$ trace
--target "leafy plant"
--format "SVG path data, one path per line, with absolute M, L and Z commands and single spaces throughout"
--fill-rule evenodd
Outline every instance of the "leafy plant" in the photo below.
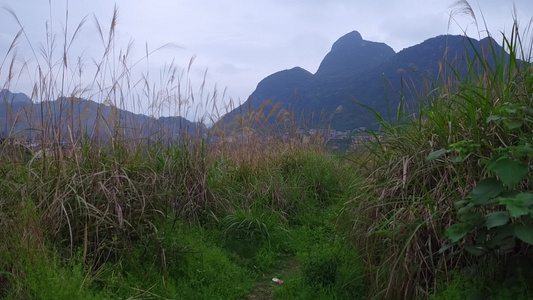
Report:
M 454 243 L 461 242 L 466 236 L 471 242 L 464 247 L 471 254 L 480 256 L 497 249 L 504 251 L 511 251 L 515 246 L 517 238 L 523 242 L 533 245 L 533 193 L 520 191 L 519 185 L 528 175 L 528 166 L 522 161 L 511 156 L 526 157 L 533 155 L 530 146 L 518 146 L 511 149 L 502 148 L 498 149 L 499 154 L 495 155 L 491 160 L 485 161 L 488 171 L 497 176 L 485 178 L 478 182 L 466 198 L 455 203 L 455 208 L 460 221 L 447 229 L 444 235 Z M 440 249 L 441 253 L 452 246 L 447 245 Z
M 403 111 L 399 106 L 397 123 L 387 123 L 385 118 L 375 114 L 383 130 L 374 134 L 375 140 L 365 143 L 360 152 L 353 155 L 357 168 L 366 170 L 366 181 L 347 204 L 345 211 L 352 213 L 352 233 L 366 267 L 371 294 L 377 298 L 427 298 L 427 292 L 435 283 L 434 279 L 454 269 L 460 270 L 477 261 L 468 256 L 445 252 L 453 246 L 448 244 L 438 253 L 439 248 L 453 237 L 453 244 L 460 243 L 479 256 L 497 249 L 502 253 L 531 253 L 531 246 L 526 242 L 531 223 L 530 205 L 531 179 L 530 173 L 533 124 L 531 111 L 533 86 L 533 74 L 531 70 L 531 48 L 526 48 L 531 39 L 528 28 L 520 35 L 517 20 L 510 34 L 504 36 L 500 47 L 491 37 L 480 42 L 467 38 L 464 54 L 466 65 L 444 53 L 438 82 L 428 78 L 427 90 L 418 92 L 419 106 L 415 112 Z M 458 5 L 475 19 L 472 9 L 466 1 L 457 1 Z M 406 77 L 404 87 L 408 90 L 412 86 Z M 494 261 L 502 267 L 505 259 Z

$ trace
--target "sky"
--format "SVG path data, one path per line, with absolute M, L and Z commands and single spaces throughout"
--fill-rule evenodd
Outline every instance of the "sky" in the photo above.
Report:
M 112 70 L 118 70 L 123 56 L 132 83 L 122 85 L 143 95 L 147 89 L 143 82 L 150 81 L 150 93 L 160 93 L 176 82 L 168 84 L 170 76 L 169 66 L 175 66 L 181 82 L 186 88 L 188 81 L 197 104 L 206 106 L 208 101 L 197 100 L 210 98 L 216 89 L 218 96 L 213 100 L 221 109 L 231 101 L 234 105 L 245 101 L 262 79 L 273 73 L 298 66 L 314 73 L 334 42 L 346 33 L 356 30 L 367 40 L 386 43 L 397 52 L 440 34 L 467 34 L 476 38 L 486 36 L 484 25 L 478 30 L 472 19 L 460 14 L 453 14 L 455 0 L 376 0 L 372 1 L 350 0 L 154 0 L 88 0 L 0 0 L 0 49 L 0 58 L 6 58 L 0 69 L 0 82 L 6 82 L 10 60 L 16 55 L 15 79 L 4 85 L 14 92 L 30 93 L 36 79 L 36 65 L 47 65 L 40 49 L 47 49 L 47 37 L 56 37 L 53 62 L 62 60 L 64 31 L 70 38 L 84 17 L 85 21 L 68 51 L 69 73 L 80 73 L 76 66 L 83 65 L 83 75 L 67 84 L 66 90 L 76 90 L 76 81 L 81 86 L 102 91 L 103 82 L 113 76 Z M 526 27 L 533 16 L 533 0 L 478 0 L 470 2 L 479 24 L 485 20 L 493 37 L 500 43 L 502 32 L 509 32 L 513 23 L 513 2 L 522 28 Z M 114 43 L 114 47 L 110 53 L 110 73 L 95 84 L 94 77 L 97 63 L 101 60 L 115 6 L 118 12 Z M 138 104 L 127 108 L 149 114 L 162 114 L 149 109 L 147 95 L 139 97 Z M 10 52 L 10 45 L 22 25 L 24 33 Z M 193 110 L 174 112 L 190 119 L 196 116 Z M 98 34 L 98 23 L 102 29 L 104 39 Z M 56 77 L 62 71 L 54 64 Z M 146 58 L 146 54 L 162 47 Z M 10 13 L 14 11 L 18 21 Z

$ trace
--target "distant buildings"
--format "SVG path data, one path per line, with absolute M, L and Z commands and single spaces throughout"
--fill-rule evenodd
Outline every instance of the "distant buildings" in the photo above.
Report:
M 306 131 L 299 129 L 289 132 L 280 133 L 278 137 L 284 142 L 300 142 L 304 144 L 307 144 L 319 141 L 322 142 L 326 142 L 334 149 L 340 148 L 345 149 L 352 148 L 367 142 L 372 142 L 376 140 L 375 135 L 369 133 L 364 126 L 353 130 L 346 130 L 342 131 L 330 129 L 319 129 L 313 128 Z M 277 138 L 271 134 L 267 134 L 255 132 L 248 130 L 243 130 L 239 132 L 225 136 L 210 136 L 207 141 L 211 144 L 219 144 L 223 143 L 234 144 L 241 144 L 252 143 L 255 141 L 268 141 Z

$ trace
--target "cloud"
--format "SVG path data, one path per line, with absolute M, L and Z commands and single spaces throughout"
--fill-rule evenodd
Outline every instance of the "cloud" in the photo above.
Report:
M 190 77 L 196 87 L 202 83 L 204 72 L 208 70 L 207 78 L 211 87 L 215 85 L 221 90 L 228 86 L 228 98 L 246 99 L 254 89 L 259 81 L 272 73 L 298 65 L 314 73 L 336 39 L 353 30 L 359 31 L 364 39 L 386 43 L 398 51 L 440 34 L 451 33 L 457 34 L 467 27 L 469 35 L 478 36 L 475 28 L 467 18 L 457 16 L 457 23 L 448 28 L 448 15 L 455 0 L 354 1 L 342 0 L 266 0 L 229 2 L 224 0 L 160 0 L 156 1 L 136 0 L 115 0 L 119 10 L 116 40 L 116 54 L 134 40 L 130 61 L 143 61 L 134 67 L 138 74 L 149 72 L 154 79 L 158 79 L 160 70 L 173 62 L 182 69 L 186 69 L 192 56 L 196 57 Z M 96 28 L 93 13 L 97 18 L 106 37 L 115 3 L 107 0 L 81 1 L 70 1 L 67 25 L 65 10 L 67 0 L 54 0 L 50 9 L 47 1 L 34 1 L 30 7 L 23 1 L 0 1 L 0 5 L 10 5 L 18 15 L 34 48 L 38 49 L 40 45 L 46 45 L 46 24 L 51 25 L 57 37 L 56 50 L 61 49 L 63 27 L 71 34 L 84 15 L 89 17 L 80 37 L 70 51 L 73 60 L 82 55 L 87 66 L 92 64 L 92 57 L 98 60 L 103 52 L 103 46 Z M 490 30 L 495 37 L 499 37 L 499 32 L 509 30 L 512 25 L 512 2 L 516 3 L 518 14 L 524 24 L 528 22 L 533 10 L 533 0 L 486 0 L 479 4 Z M 5 11 L 0 18 L 0 51 L 6 51 L 19 28 Z M 182 48 L 167 48 L 156 52 L 147 61 L 143 60 L 146 44 L 151 50 L 171 42 Z M 33 56 L 27 42 L 21 41 L 18 46 L 19 54 L 27 59 Z M 32 89 L 21 83 L 18 87 L 23 93 Z M 473 7 L 480 22 L 481 14 L 476 2 Z M 33 76 L 27 75 L 25 81 L 33 81 Z M 6 75 L 0 74 L 1 81 Z

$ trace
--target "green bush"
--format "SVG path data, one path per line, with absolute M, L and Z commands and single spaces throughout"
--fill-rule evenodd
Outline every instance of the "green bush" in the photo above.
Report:
M 269 245 L 264 245 L 260 248 L 259 248 L 254 257 L 254 266 L 258 271 L 263 273 L 272 269 L 276 266 L 278 256 L 278 252 L 277 252 Z
M 347 246 L 346 240 L 342 239 L 334 240 L 335 232 L 323 227 L 313 229 L 302 227 L 294 231 L 295 239 L 293 243 L 300 266 L 297 273 L 288 278 L 283 286 L 276 288 L 275 295 L 281 299 L 311 299 L 315 298 L 322 299 L 367 299 L 367 288 L 364 282 L 364 271 L 357 251 L 351 247 Z
M 338 270 L 341 263 L 341 258 L 336 247 L 333 247 L 322 245 L 315 248 L 301 257 L 301 264 L 302 272 L 305 283 L 313 287 L 322 288 L 329 288 L 336 285 Z
M 516 21 L 509 34 L 503 35 L 501 48 L 490 38 L 479 44 L 473 40 L 466 38 L 465 55 L 467 66 L 459 66 L 458 61 L 443 57 L 439 83 L 428 78 L 428 90 L 423 92 L 415 112 L 404 111 L 405 106 L 400 105 L 395 123 L 386 122 L 384 118 L 376 113 L 382 130 L 374 133 L 377 140 L 368 142 L 363 150 L 352 156 L 366 172 L 366 182 L 346 205 L 344 212 L 352 214 L 348 226 L 365 263 L 371 292 L 377 298 L 425 298 L 434 283 L 433 279 L 440 274 L 485 262 L 488 256 L 498 258 L 490 263 L 499 266 L 492 271 L 498 273 L 510 257 L 520 254 L 531 255 L 533 240 L 533 213 L 531 168 L 533 155 L 532 116 L 533 75 L 529 56 L 531 37 L 527 29 L 521 37 Z M 458 1 L 463 11 L 473 13 L 467 1 Z M 479 276 L 490 277 L 494 274 L 487 273 Z
M 530 299 L 533 293 L 526 278 L 523 273 L 509 274 L 500 274 L 495 276 L 491 276 L 492 271 L 488 270 L 489 268 L 485 267 L 485 270 L 479 270 L 468 276 L 465 275 L 465 269 L 461 272 L 454 271 L 446 275 L 448 281 L 440 280 L 437 281 L 435 292 L 430 295 L 428 299 L 435 300 L 470 299 L 494 299 L 498 300 L 513 299 L 518 299 L 522 300 Z M 487 273 L 480 277 L 482 271 Z
M 98 291 L 93 291 L 92 277 L 88 273 L 83 263 L 79 260 L 80 257 L 73 258 L 70 262 L 64 263 L 55 252 L 45 250 L 28 253 L 20 253 L 23 263 L 15 267 L 16 269 L 13 279 L 11 288 L 5 299 L 48 299 L 53 300 L 58 299 L 106 299 L 105 295 Z M 80 252 L 77 256 L 81 256 Z
M 159 297 L 175 299 L 237 299 L 246 295 L 252 287 L 255 277 L 245 268 L 240 266 L 237 258 L 213 242 L 218 240 L 217 233 L 211 230 L 191 225 L 176 223 L 173 227 L 171 223 L 164 226 L 165 232 L 148 245 L 137 244 L 135 252 L 128 256 L 124 256 L 120 263 L 114 265 L 108 264 L 101 275 L 102 289 L 106 291 L 111 298 L 152 297 Z

